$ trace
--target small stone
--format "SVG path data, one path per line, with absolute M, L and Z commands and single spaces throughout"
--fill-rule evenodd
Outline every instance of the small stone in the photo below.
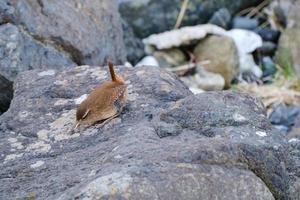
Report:
M 275 53 L 277 49 L 277 45 L 275 43 L 271 42 L 263 42 L 263 45 L 259 48 L 256 50 L 263 56 L 273 56 Z
M 240 66 L 240 73 L 250 73 L 254 74 L 257 78 L 259 78 L 261 77 L 263 73 L 260 67 L 256 64 L 252 55 L 253 54 L 241 54 L 239 59 L 240 63 L 239 68 Z
M 141 61 L 137 63 L 135 67 L 146 66 L 154 66 L 158 67 L 159 65 L 159 64 L 155 57 L 153 56 L 148 56 L 144 57 Z
M 262 62 L 263 77 L 271 76 L 275 74 L 277 70 L 276 67 L 276 66 L 272 59 L 270 58 L 272 57 L 263 57 Z
M 236 16 L 238 17 L 234 17 L 233 21 L 232 28 L 236 29 L 240 29 L 253 30 L 258 27 L 258 20 L 256 19 L 252 19 L 248 17 L 244 17 Z
M 258 28 L 254 30 L 255 32 L 261 36 L 264 41 L 267 41 L 277 43 L 280 36 L 280 32 L 279 31 L 268 28 Z
M 262 39 L 259 35 L 252 31 L 245 30 L 239 29 L 233 29 L 229 31 L 227 31 L 226 35 L 231 38 L 232 38 L 236 45 L 239 51 L 239 54 L 245 54 L 254 52 L 256 49 L 261 47 L 263 43 Z
M 228 27 L 230 23 L 231 19 L 231 15 L 227 8 L 222 8 L 220 9 L 214 13 L 214 14 L 209 21 L 209 23 L 214 24 L 221 27 L 225 29 L 228 29 Z
M 280 105 L 276 107 L 275 107 L 272 113 L 270 114 L 269 119 L 272 124 L 275 125 L 279 126 L 279 125 L 287 127 L 289 131 L 294 124 L 297 117 L 299 116 L 300 112 L 300 107 L 298 106 L 290 106 Z

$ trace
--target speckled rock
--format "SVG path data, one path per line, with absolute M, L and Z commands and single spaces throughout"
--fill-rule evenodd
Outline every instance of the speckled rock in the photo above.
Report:
M 95 86 L 109 78 L 108 72 L 101 67 L 82 66 L 63 71 L 51 70 L 35 70 L 22 73 L 16 80 L 14 98 L 8 111 L 0 117 L 0 199 L 32 198 L 37 199 L 141 199 L 226 199 L 230 200 L 253 199 L 289 199 L 298 195 L 295 180 L 296 176 L 288 168 L 294 164 L 287 153 L 286 142 L 282 135 L 274 130 L 266 117 L 265 111 L 260 101 L 247 95 L 231 92 L 212 92 L 193 95 L 175 76 L 156 67 L 140 67 L 134 68 L 116 67 L 117 71 L 124 76 L 128 85 L 128 102 L 122 114 L 103 127 L 96 125 L 73 135 L 68 134 L 75 122 L 75 110 L 78 105 Z

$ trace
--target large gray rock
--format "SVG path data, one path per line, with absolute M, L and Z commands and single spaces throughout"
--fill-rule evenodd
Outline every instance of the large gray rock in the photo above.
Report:
M 106 0 L 101 1 L 95 0 L 78 1 L 68 0 L 63 1 L 59 0 L 54 0 L 50 1 L 46 0 L 30 1 L 28 0 L 10 1 L 11 6 L 15 9 L 15 16 L 14 23 L 22 26 L 36 39 L 45 43 L 49 43 L 57 48 L 70 54 L 74 62 L 78 64 L 103 65 L 108 57 L 115 63 L 122 63 L 125 59 L 126 54 L 123 42 L 122 28 L 116 1 Z
M 16 78 L 17 74 L 23 71 L 34 69 L 45 69 L 50 68 L 59 69 L 59 68 L 75 66 L 75 64 L 68 55 L 63 53 L 48 45 L 45 45 L 35 40 L 29 35 L 24 31 L 20 29 L 16 26 L 11 24 L 5 24 L 0 27 L 0 75 L 4 76 L 8 80 L 12 81 Z
M 40 68 L 52 68 L 56 69 L 74 66 L 78 64 L 102 65 L 107 62 L 108 58 L 115 63 L 124 63 L 126 54 L 123 39 L 122 29 L 116 1 L 105 0 L 101 1 L 96 0 L 80 1 L 74 1 L 70 0 L 64 1 L 56 0 L 52 1 L 42 0 L 35 1 L 25 0 L 16 1 L 2 0 L 0 2 L 0 75 L 9 80 L 13 81 L 18 73 L 26 70 Z M 0 96 L 0 102 L 7 101 Z M 0 110 L 6 109 L 0 103 Z
M 287 152 L 289 150 L 282 135 L 274 130 L 268 121 L 261 102 L 247 95 L 230 92 L 219 92 L 205 93 L 195 96 L 173 75 L 155 67 L 146 67 L 130 68 L 118 67 L 117 71 L 124 76 L 128 85 L 128 103 L 122 114 L 103 127 L 96 125 L 73 135 L 68 134 L 75 122 L 75 111 L 81 99 L 96 86 L 109 77 L 106 71 L 101 68 L 84 66 L 64 71 L 44 71 L 36 70 L 22 73 L 15 82 L 15 97 L 8 111 L 0 117 L 0 180 L 0 199 L 32 198 L 39 199 L 208 199 L 294 199 L 300 193 L 295 180 L 296 176 L 288 168 L 295 165 Z
M 0 114 L 5 111 L 6 111 L 9 106 L 10 101 L 12 97 L 13 90 L 12 83 L 16 77 L 18 73 L 28 70 L 33 69 L 44 69 L 51 68 L 58 69 L 66 67 L 71 67 L 76 65 L 71 59 L 68 54 L 61 52 L 54 48 L 50 46 L 37 41 L 29 35 L 23 30 L 14 25 L 8 23 L 0 26 L 0 77 L 1 81 L 0 88 L 1 95 L 0 96 Z
M 119 9 L 122 16 L 133 28 L 136 35 L 139 37 L 143 38 L 152 34 L 166 31 L 171 29 L 175 26 L 176 20 L 180 10 L 182 4 L 182 0 L 163 0 L 165 1 L 157 0 L 119 0 Z M 257 5 L 264 0 L 222 0 L 224 1 L 214 0 L 207 1 L 199 0 L 190 0 L 182 25 L 194 25 L 207 22 L 213 14 L 217 10 L 224 7 L 228 9 L 231 14 L 235 13 L 242 9 L 253 6 Z

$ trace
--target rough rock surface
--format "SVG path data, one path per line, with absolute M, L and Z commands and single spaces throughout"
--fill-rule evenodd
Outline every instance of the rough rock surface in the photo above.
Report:
M 135 33 L 138 37 L 143 38 L 155 33 L 163 32 L 170 29 L 174 28 L 175 23 L 182 4 L 182 0 L 163 0 L 165 1 L 157 0 L 119 0 L 119 9 L 122 16 L 128 23 L 132 26 Z M 264 0 L 212 0 L 208 1 L 198 0 L 190 0 L 182 25 L 184 26 L 205 23 L 211 18 L 214 12 L 221 8 L 227 8 L 232 15 L 242 9 L 257 5 Z
M 286 142 L 279 133 L 273 130 L 265 115 L 265 111 L 260 101 L 247 95 L 230 92 L 215 92 L 199 94 L 195 96 L 173 75 L 156 67 L 116 68 L 126 78 L 128 86 L 128 103 L 122 115 L 101 128 L 98 124 L 74 135 L 67 134 L 74 125 L 75 110 L 82 99 L 97 85 L 109 77 L 107 72 L 100 67 L 81 66 L 61 72 L 52 70 L 44 71 L 35 70 L 22 73 L 15 82 L 15 97 L 8 111 L 0 117 L 0 199 L 32 198 L 39 199 L 106 199 L 110 197 L 120 199 L 243 199 L 288 199 L 299 195 L 299 188 L 293 186 L 296 175 L 291 173 L 288 167 L 294 164 L 287 154 Z
M 44 42 L 51 43 L 69 53 L 77 64 L 82 64 L 101 65 L 105 63 L 108 56 L 115 63 L 122 63 L 125 59 L 125 55 L 122 34 L 122 29 L 116 1 L 107 0 L 103 1 L 93 0 L 80 1 L 66 0 L 65 1 L 57 0 L 49 1 L 45 0 L 33 1 L 21 0 L 12 2 L 13 7 L 16 9 L 17 17 L 16 23 L 21 25 L 32 35 Z
M 33 69 L 45 69 L 50 68 L 57 69 L 67 67 L 75 66 L 75 63 L 69 58 L 67 54 L 63 54 L 54 48 L 43 44 L 34 40 L 31 36 L 27 34 L 16 26 L 11 24 L 7 24 L 0 26 L 0 74 L 10 81 L 14 81 L 18 73 L 28 70 Z
M 198 43 L 194 50 L 194 54 L 198 62 L 209 62 L 206 64 L 204 64 L 204 68 L 208 71 L 215 73 L 221 74 L 225 80 L 225 87 L 229 87 L 233 79 L 238 72 L 239 68 L 239 62 L 238 51 L 232 39 L 231 38 L 216 36 L 209 36 L 203 40 Z

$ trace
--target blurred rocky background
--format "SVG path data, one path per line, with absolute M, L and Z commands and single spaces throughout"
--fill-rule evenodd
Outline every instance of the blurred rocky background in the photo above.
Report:
M 300 12 L 300 0 L 138 0 L 0 0 L 0 195 L 0 199 L 226 199 L 283 199 L 300 200 Z M 106 63 L 108 59 L 114 62 L 119 73 L 124 75 L 128 86 L 128 103 L 122 115 L 103 127 L 97 125 L 74 135 L 68 134 L 74 125 L 76 108 L 91 90 L 108 78 Z

